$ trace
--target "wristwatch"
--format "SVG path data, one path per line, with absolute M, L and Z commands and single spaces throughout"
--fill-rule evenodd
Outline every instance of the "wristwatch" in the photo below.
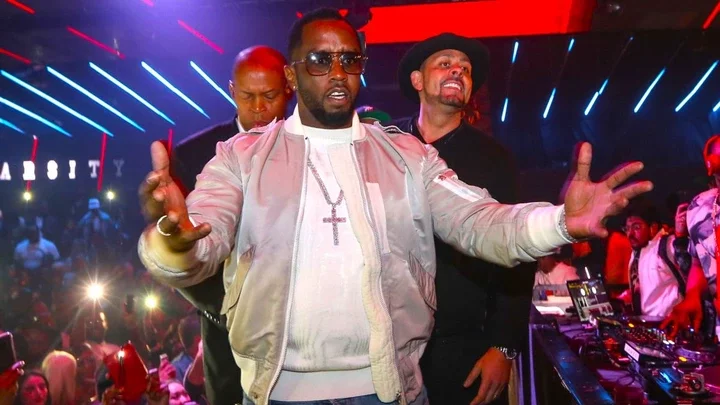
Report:
M 493 346 L 493 347 L 501 352 L 507 360 L 513 360 L 520 354 L 517 350 L 504 347 L 500 346 Z

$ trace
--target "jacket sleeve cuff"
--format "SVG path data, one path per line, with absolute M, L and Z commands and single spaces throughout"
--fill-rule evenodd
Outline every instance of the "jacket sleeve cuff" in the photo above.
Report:
M 548 253 L 555 249 L 574 242 L 564 236 L 561 229 L 562 223 L 561 219 L 564 215 L 564 204 L 557 206 L 545 206 L 536 208 L 529 213 L 527 221 L 530 240 L 536 249 Z
M 184 252 L 174 252 L 166 248 L 160 239 L 164 237 L 158 233 L 154 226 L 150 226 L 141 236 L 138 245 L 138 253 L 140 258 L 150 273 L 174 287 L 185 287 L 188 281 L 193 278 L 195 271 L 200 268 L 203 261 L 203 258 L 207 256 L 207 239 L 200 239 L 191 250 Z

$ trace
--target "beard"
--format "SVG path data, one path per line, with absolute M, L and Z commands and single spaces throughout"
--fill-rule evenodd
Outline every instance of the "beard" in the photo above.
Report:
M 354 112 L 354 104 L 355 100 L 351 98 L 346 110 L 342 110 L 330 112 L 324 109 L 323 104 L 323 96 L 317 97 L 308 90 L 304 88 L 299 81 L 298 86 L 298 93 L 304 104 L 315 119 L 323 125 L 329 128 L 340 128 L 346 126 L 352 119 Z M 349 93 L 347 97 L 352 97 Z
M 467 103 L 463 102 L 462 100 L 457 97 L 447 97 L 441 96 L 439 100 L 441 104 L 461 109 L 465 107 Z
M 445 96 L 441 94 L 436 96 L 439 103 L 443 105 L 460 109 L 462 109 L 468 104 L 463 99 L 457 96 Z

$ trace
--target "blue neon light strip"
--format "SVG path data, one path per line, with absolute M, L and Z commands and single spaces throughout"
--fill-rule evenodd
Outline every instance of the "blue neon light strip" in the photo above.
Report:
M 132 90 L 121 82 L 109 74 L 93 63 L 89 61 L 89 66 L 98 73 L 109 81 L 117 86 L 135 99 L 146 107 L 171 124 L 175 125 L 175 122 L 170 119 L 167 115 L 163 113 Z
M 511 63 L 513 64 L 515 63 L 519 47 L 519 42 L 517 41 L 515 41 L 513 53 Z
M 553 102 L 556 91 L 556 87 L 555 89 L 554 87 L 549 98 L 545 109 L 543 115 L 543 119 L 546 119 L 549 113 L 551 106 Z
M 226 93 L 206 74 L 195 62 L 191 61 L 190 64 L 193 69 L 207 82 L 219 93 L 235 107 L 237 108 L 236 104 L 232 98 Z M 361 77 L 364 85 L 364 78 Z
M 715 61 L 707 71 L 689 94 L 681 101 L 675 109 L 675 112 L 677 112 L 684 107 L 684 106 L 695 94 L 701 87 L 713 71 L 718 65 L 718 61 Z
M 16 77 L 3 70 L 0 70 L 0 74 L 5 77 L 51 103 L 77 118 L 100 131 L 112 137 L 113 135 L 110 131 L 93 121 L 69 107 L 43 92 L 28 84 Z
M 667 68 L 663 68 L 651 84 L 642 97 L 634 109 L 634 113 L 637 113 L 640 109 L 647 98 L 659 81 L 664 74 Z
M 600 94 L 599 92 L 595 92 L 594 95 L 586 108 L 584 112 L 584 115 L 587 116 L 590 112 L 593 106 Z
M 0 103 L 4 104 L 13 109 L 30 117 L 63 134 L 69 137 L 72 137 L 72 135 L 60 127 L 44 118 L 2 97 L 0 97 Z
M 504 103 L 501 119 L 502 122 L 505 122 L 506 114 L 508 106 L 509 100 L 506 96 Z
M 210 118 L 199 105 L 198 105 L 178 89 L 167 80 L 150 66 L 146 62 L 142 61 L 141 64 L 144 69 L 145 69 L 154 77 L 164 85 L 171 91 L 192 107 L 195 109 L 207 118 Z
M 12 123 L 4 119 L 0 118 L 0 125 L 3 125 L 16 131 L 17 132 L 24 134 L 26 133 L 21 129 Z
M 103 107 L 128 123 L 143 132 L 145 132 L 145 129 L 141 127 L 136 123 L 129 118 L 113 107 L 93 94 L 89 91 L 51 67 L 47 66 L 47 70 L 53 75 Z

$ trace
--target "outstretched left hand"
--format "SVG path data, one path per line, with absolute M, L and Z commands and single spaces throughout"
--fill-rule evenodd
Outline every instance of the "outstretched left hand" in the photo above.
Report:
M 592 149 L 590 143 L 584 142 L 579 147 L 576 152 L 572 170 L 563 190 L 561 198 L 565 205 L 566 224 L 568 232 L 573 238 L 582 239 L 594 237 L 605 238 L 608 234 L 605 224 L 608 217 L 619 214 L 628 204 L 630 199 L 652 190 L 653 184 L 648 181 L 644 181 L 628 184 L 621 187 L 628 179 L 643 169 L 643 164 L 639 162 L 626 163 L 606 175 L 601 182 L 595 183 L 590 179 L 590 170 L 592 158 Z

